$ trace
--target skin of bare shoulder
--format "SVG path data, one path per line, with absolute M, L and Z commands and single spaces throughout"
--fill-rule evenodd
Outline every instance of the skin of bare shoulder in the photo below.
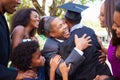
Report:
M 25 33 L 25 28 L 23 26 L 19 25 L 17 26 L 16 26 L 12 33 L 12 50 L 20 43 L 21 43 L 24 37 Z

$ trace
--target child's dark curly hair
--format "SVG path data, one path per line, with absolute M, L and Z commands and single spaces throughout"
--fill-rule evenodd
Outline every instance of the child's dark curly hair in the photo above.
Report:
M 20 70 L 25 71 L 29 69 L 30 69 L 30 65 L 32 61 L 32 55 L 36 52 L 39 47 L 38 43 L 35 41 L 30 41 L 26 42 L 23 42 L 18 45 L 13 51 L 12 56 L 11 54 L 11 59 L 14 66 L 18 68 Z

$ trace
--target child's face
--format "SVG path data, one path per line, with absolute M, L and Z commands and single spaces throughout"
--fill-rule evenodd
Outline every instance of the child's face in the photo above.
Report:
M 37 67 L 44 66 L 45 60 L 45 59 L 41 54 L 41 53 L 39 49 L 37 49 L 37 50 L 32 56 L 32 61 L 31 65 L 33 68 Z

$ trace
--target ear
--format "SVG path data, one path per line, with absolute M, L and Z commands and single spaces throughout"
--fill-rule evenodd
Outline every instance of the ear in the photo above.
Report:
M 55 33 L 54 32 L 50 32 L 49 34 L 51 37 L 55 37 Z
M 69 28 L 71 28 L 73 25 L 66 19 L 65 21 Z

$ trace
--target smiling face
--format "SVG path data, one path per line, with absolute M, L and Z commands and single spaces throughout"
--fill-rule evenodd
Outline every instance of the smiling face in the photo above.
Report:
M 35 27 L 36 28 L 40 27 L 39 26 L 39 14 L 35 11 L 31 11 L 30 18 L 30 22 L 31 26 Z
M 51 36 L 55 38 L 64 40 L 65 39 L 69 37 L 70 35 L 68 27 L 69 26 L 65 23 L 66 22 L 58 18 L 56 18 L 52 21 L 51 25 L 52 27 L 52 31 L 50 33 Z
M 15 11 L 16 11 L 17 6 L 19 5 L 21 0 L 2 0 L 3 2 L 2 7 L 2 9 L 3 7 L 2 12 L 7 12 L 11 14 Z
M 115 11 L 114 13 L 114 17 L 113 18 L 114 22 L 112 28 L 114 31 L 115 29 L 115 32 L 118 38 L 120 38 L 120 12 Z
M 41 54 L 40 50 L 38 48 L 37 50 L 32 56 L 32 63 L 31 64 L 32 68 L 37 68 L 41 66 L 44 66 L 45 60 L 45 59 Z
M 105 14 L 104 7 L 104 3 L 103 3 L 100 9 L 100 13 L 99 18 L 101 26 L 102 27 L 104 28 L 106 26 L 105 21 Z

